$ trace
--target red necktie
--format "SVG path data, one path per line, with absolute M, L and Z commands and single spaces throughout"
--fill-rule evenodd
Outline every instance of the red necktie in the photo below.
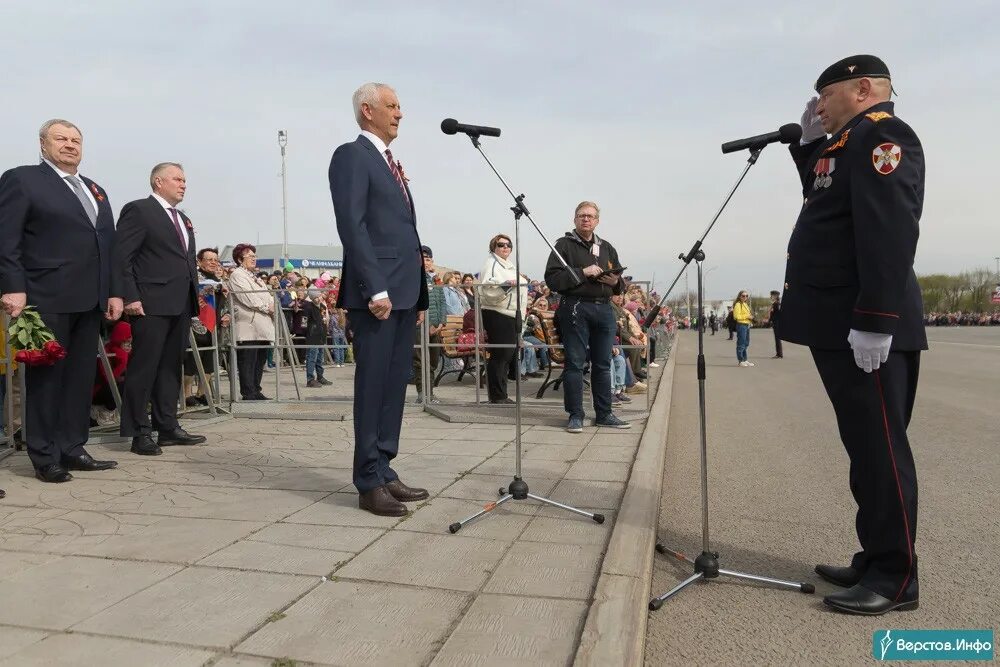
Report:
M 182 249 L 186 251 L 186 242 L 184 238 L 184 233 L 179 222 L 176 208 L 169 208 L 170 213 L 180 242 L 181 242 Z
M 398 183 L 402 191 L 408 205 L 409 201 L 402 175 L 397 165 L 394 161 L 391 153 L 389 149 L 386 148 L 385 155 L 388 160 L 390 170 Z

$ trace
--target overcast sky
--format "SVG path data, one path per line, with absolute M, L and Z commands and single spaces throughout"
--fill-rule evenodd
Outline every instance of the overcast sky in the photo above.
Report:
M 153 3 L 119 0 L 29 2 L 4 0 L 0 26 L 3 101 L 0 105 L 0 169 L 37 161 L 37 126 L 50 117 L 70 118 L 85 132 L 83 172 L 106 188 L 116 211 L 128 201 L 148 195 L 148 171 L 156 161 L 184 162 L 189 187 L 184 206 L 195 224 L 199 246 L 282 241 L 279 128 L 288 131 L 289 243 L 338 244 L 326 173 L 333 148 L 358 136 L 349 97 L 365 80 L 384 81 L 396 87 L 405 114 L 393 150 L 411 180 L 421 237 L 442 264 L 477 271 L 493 234 L 512 231 L 509 196 L 465 137 L 441 134 L 442 118 L 502 127 L 501 139 L 484 139 L 484 148 L 552 241 L 571 227 L 573 207 L 584 198 L 602 205 L 600 233 L 614 244 L 635 278 L 654 278 L 661 289 L 680 269 L 676 257 L 701 234 L 744 165 L 743 155 L 720 155 L 719 143 L 797 122 L 819 72 L 836 60 L 855 53 L 874 53 L 888 62 L 898 93 L 896 113 L 913 126 L 924 144 L 927 166 L 926 198 L 916 267 L 919 274 L 991 266 L 1000 251 L 1000 225 L 994 212 L 1000 67 L 1000 3 L 986 1 L 841 2 L 455 2 L 215 1 Z M 802 199 L 787 151 L 774 145 L 768 148 L 706 242 L 709 297 L 730 297 L 744 287 L 763 293 L 782 282 L 786 243 Z M 540 277 L 548 250 L 529 224 L 522 226 L 523 266 L 532 277 Z

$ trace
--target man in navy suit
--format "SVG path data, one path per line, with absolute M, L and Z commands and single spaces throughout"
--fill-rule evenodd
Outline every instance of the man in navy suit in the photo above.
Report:
M 369 83 L 360 87 L 353 95 L 355 115 L 362 132 L 356 141 L 339 146 L 334 154 L 328 171 L 339 236 L 344 248 L 344 262 L 337 306 L 348 309 L 356 362 L 354 413 L 355 438 L 354 483 L 359 492 L 359 507 L 377 515 L 402 516 L 408 512 L 402 503 L 427 499 L 428 491 L 405 486 L 389 463 L 397 455 L 406 387 L 412 361 L 413 330 L 421 321 L 429 303 L 413 203 L 402 169 L 387 147 L 396 138 L 402 114 L 395 91 L 385 84 Z
M 72 480 L 69 470 L 102 470 L 116 467 L 116 461 L 95 461 L 83 448 L 89 437 L 89 416 L 102 314 L 112 322 L 122 316 L 123 300 L 110 296 L 111 249 L 115 235 L 114 216 L 106 193 L 99 185 L 77 173 L 83 152 L 82 134 L 76 126 L 58 118 L 44 123 L 39 132 L 42 163 L 10 169 L 0 177 L 0 289 L 4 311 L 16 318 L 27 305 L 33 305 L 67 352 L 67 357 L 52 365 L 26 368 L 26 437 L 28 453 L 40 480 L 55 483 Z
M 192 316 L 198 313 L 198 281 L 196 265 L 194 229 L 189 218 L 175 207 L 183 200 L 186 189 L 186 177 L 180 163 L 165 162 L 155 165 L 150 176 L 151 196 L 126 204 L 120 215 L 113 255 L 112 289 L 123 296 L 125 312 L 131 317 L 133 347 L 125 377 L 120 434 L 132 438 L 131 452 L 142 455 L 160 455 L 162 446 L 199 444 L 205 442 L 204 436 L 195 436 L 183 431 L 177 420 L 177 407 L 181 383 L 181 363 L 189 336 Z M 154 428 L 158 433 L 157 442 L 152 441 L 151 432 Z M 152 407 L 152 425 L 147 410 L 147 403 Z

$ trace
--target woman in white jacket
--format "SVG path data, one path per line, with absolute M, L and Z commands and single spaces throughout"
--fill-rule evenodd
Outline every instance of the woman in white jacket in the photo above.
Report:
M 489 246 L 490 253 L 480 273 L 480 298 L 483 324 L 490 345 L 500 344 L 512 346 L 503 348 L 489 348 L 490 357 L 487 366 L 487 381 L 489 402 L 495 404 L 514 403 L 508 396 L 507 386 L 508 372 L 517 372 L 517 365 L 512 363 L 516 353 L 517 333 L 527 305 L 527 279 L 521 279 L 520 296 L 522 315 L 517 312 L 517 294 L 514 287 L 518 282 L 515 264 L 509 260 L 513 250 L 511 238 L 503 234 L 499 234 L 491 239 Z
M 233 251 L 233 260 L 239 266 L 230 273 L 229 286 L 233 301 L 233 335 L 237 343 L 263 347 L 245 348 L 237 347 L 237 364 L 241 396 L 243 400 L 267 400 L 262 392 L 261 381 L 268 350 L 267 346 L 273 345 L 275 339 L 274 316 L 274 298 L 266 283 L 255 275 L 256 261 L 255 246 L 248 244 L 238 244 Z

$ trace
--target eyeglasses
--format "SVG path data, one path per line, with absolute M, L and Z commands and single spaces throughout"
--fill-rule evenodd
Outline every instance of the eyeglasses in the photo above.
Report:
M 513 246 L 509 243 L 499 242 L 496 244 L 496 248 L 510 248 Z
M 598 217 L 597 215 L 589 214 L 579 214 L 575 216 L 579 219 L 597 219 Z

